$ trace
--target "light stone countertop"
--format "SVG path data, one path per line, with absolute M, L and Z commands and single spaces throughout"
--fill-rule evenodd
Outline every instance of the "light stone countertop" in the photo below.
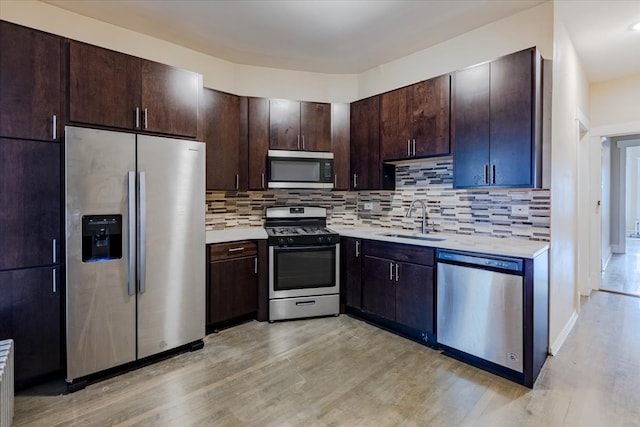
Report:
M 206 244 L 230 242 L 244 240 L 254 240 L 267 239 L 267 234 L 263 227 L 251 227 L 249 228 L 232 228 L 221 230 L 212 230 L 206 231 Z
M 346 227 L 330 226 L 329 228 L 345 237 L 359 238 L 445 249 L 450 249 L 482 253 L 492 255 L 509 256 L 532 259 L 543 253 L 549 249 L 549 243 L 512 238 L 500 238 L 484 236 L 451 234 L 447 233 L 430 233 L 425 237 L 444 240 L 424 240 L 408 238 L 387 236 L 381 235 L 393 233 L 398 235 L 415 236 L 420 234 L 404 230 L 395 230 L 391 228 L 361 227 Z M 206 244 L 230 242 L 244 240 L 254 240 L 267 239 L 267 234 L 263 227 L 251 227 L 249 228 L 231 228 L 223 230 L 211 230 L 206 232 Z
M 386 236 L 380 235 L 392 233 L 409 236 L 415 236 L 421 234 L 405 230 L 396 230 L 389 228 L 357 227 L 333 227 L 329 227 L 342 236 L 422 246 L 444 249 L 449 249 L 475 252 L 492 255 L 507 256 L 532 259 L 543 253 L 549 249 L 549 243 L 512 238 L 500 238 L 484 236 L 466 235 L 443 233 L 429 233 L 425 237 L 444 240 L 423 240 L 407 238 Z

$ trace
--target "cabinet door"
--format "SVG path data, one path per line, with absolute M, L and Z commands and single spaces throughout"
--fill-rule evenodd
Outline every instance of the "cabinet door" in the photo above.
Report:
M 343 238 L 341 242 L 341 249 L 342 259 L 341 263 L 343 270 L 342 283 L 344 299 L 344 304 L 349 307 L 360 309 L 362 308 L 362 241 L 359 239 Z
M 203 92 L 202 113 L 203 134 L 206 145 L 206 189 L 211 190 L 237 190 L 239 186 L 240 123 L 240 98 L 234 95 L 204 88 Z
M 19 387 L 41 376 L 62 370 L 61 355 L 61 306 L 58 269 L 53 266 L 0 272 L 0 340 L 11 338 L 15 341 L 15 380 Z
M 379 115 L 380 111 L 379 96 L 374 96 L 351 104 L 351 132 L 350 167 L 351 171 L 350 184 L 352 190 L 381 189 L 381 177 L 380 172 L 381 168 L 379 136 Z
M 332 130 L 331 145 L 331 149 L 334 155 L 334 190 L 349 190 L 349 176 L 350 126 L 350 109 L 349 104 L 332 104 L 332 113 L 331 124 Z
M 269 146 L 269 100 L 265 98 L 258 98 L 250 97 L 248 100 L 248 155 L 249 161 L 248 174 L 249 190 L 266 190 L 266 162 Z
M 394 262 L 390 260 L 365 255 L 363 261 L 362 302 L 362 310 L 390 320 L 395 320 L 396 301 L 395 303 L 396 288 Z
M 53 264 L 57 263 L 60 252 L 61 208 L 61 177 L 60 173 L 61 155 L 59 143 L 7 139 L 1 138 L 0 143 L 0 236 L 0 270 Z
M 141 84 L 142 128 L 148 131 L 190 137 L 197 137 L 198 109 L 198 98 L 201 91 L 201 78 L 199 74 L 189 71 L 150 61 L 141 60 Z
M 62 93 L 61 86 L 61 38 L 35 30 L 6 22 L 0 20 L 0 38 L 2 45 L 0 52 L 0 136 L 39 140 L 59 140 L 63 120 L 61 116 Z
M 530 50 L 524 50 L 501 58 L 491 63 L 490 85 L 491 89 L 490 114 L 491 121 L 490 130 L 491 184 L 498 186 L 530 186 L 534 184 L 532 171 L 534 138 L 533 125 L 533 63 L 534 53 Z
M 210 262 L 209 297 L 207 315 L 207 325 L 215 324 L 255 312 L 257 308 L 257 285 L 256 256 Z
M 380 143 L 381 159 L 386 160 L 412 157 L 411 112 L 411 99 L 413 90 L 412 87 L 405 87 L 389 92 L 385 93 L 380 96 Z
M 415 141 L 415 156 L 429 156 L 446 155 L 450 153 L 449 121 L 450 111 L 450 75 L 443 75 L 411 86 L 413 92 L 412 97 L 412 137 Z
M 485 64 L 459 71 L 455 73 L 453 82 L 454 98 L 452 111 L 454 188 L 477 187 L 488 185 L 489 163 L 489 122 L 490 118 L 489 101 L 489 82 L 490 64 Z
M 270 144 L 270 149 L 299 150 L 303 147 L 301 145 L 300 118 L 300 102 L 281 99 L 271 99 L 269 102 L 269 122 Z
M 300 109 L 301 148 L 308 151 L 331 151 L 331 104 L 326 103 L 300 102 Z
M 69 47 L 69 120 L 73 122 L 128 129 L 141 129 L 140 115 L 136 115 L 136 108 L 140 108 L 140 59 L 113 51 L 82 43 L 71 41 Z
M 434 269 L 430 267 L 407 263 L 399 263 L 398 272 L 399 280 L 396 289 L 396 297 L 395 301 L 396 305 L 396 322 L 418 330 L 431 333 L 434 332 Z

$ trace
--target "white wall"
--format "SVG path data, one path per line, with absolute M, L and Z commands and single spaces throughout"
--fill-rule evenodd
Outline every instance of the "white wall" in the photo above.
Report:
M 155 38 L 73 13 L 42 2 L 29 0 L 21 1 L 12 1 L 2 0 L 0 11 L 0 19 L 16 23 L 73 39 L 197 72 L 203 74 L 204 86 L 241 95 L 265 97 L 276 97 L 323 102 L 350 102 L 356 98 L 357 82 L 357 75 L 344 75 L 301 72 L 237 64 L 210 56 Z
M 630 133 L 638 133 L 640 130 L 640 74 L 619 79 L 590 85 L 591 105 L 590 119 L 593 127 L 608 127 L 619 124 L 633 124 L 632 128 L 637 130 Z
M 537 45 L 544 58 L 551 58 L 553 53 L 553 8 L 550 1 L 541 5 L 487 25 L 424 50 L 391 62 L 381 65 L 359 74 L 357 95 L 360 99 L 470 66 Z
M 640 146 L 627 148 L 626 159 L 627 160 L 626 171 L 626 235 L 628 235 L 635 231 L 635 221 L 640 219 L 640 199 L 639 195 L 640 191 L 640 172 L 639 168 L 640 162 Z
M 553 65 L 552 126 L 551 160 L 552 164 L 551 179 L 551 242 L 550 265 L 550 333 L 551 352 L 556 354 L 575 322 L 579 308 L 578 290 L 576 280 L 576 258 L 578 241 L 576 225 L 577 209 L 577 127 L 576 122 L 578 109 L 584 112 L 589 112 L 589 92 L 588 83 L 572 42 L 563 23 L 566 18 L 561 10 L 556 9 L 554 15 L 553 38 L 554 42 Z

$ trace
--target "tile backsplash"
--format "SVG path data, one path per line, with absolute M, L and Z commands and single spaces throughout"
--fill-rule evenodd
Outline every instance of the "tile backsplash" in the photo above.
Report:
M 449 233 L 474 234 L 545 241 L 550 240 L 550 191 L 546 189 L 539 190 L 521 189 L 453 190 L 452 159 L 442 159 L 399 165 L 396 169 L 396 191 L 362 191 L 358 192 L 315 190 L 286 190 L 235 192 L 213 191 L 206 194 L 207 207 L 206 226 L 208 230 L 236 227 L 263 226 L 264 207 L 279 205 L 311 205 L 327 207 L 329 225 L 390 227 L 419 231 L 421 226 L 422 209 L 418 203 L 411 218 L 404 217 L 413 199 L 423 200 L 427 207 L 428 225 L 439 231 Z M 520 208 L 520 213 L 511 213 L 514 206 Z

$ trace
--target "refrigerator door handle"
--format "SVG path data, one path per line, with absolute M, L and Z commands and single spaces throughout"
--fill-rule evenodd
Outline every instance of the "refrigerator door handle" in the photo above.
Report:
M 138 206 L 139 214 L 138 237 L 138 292 L 141 294 L 145 292 L 146 271 L 146 179 L 145 172 L 139 172 L 139 179 Z
M 128 246 L 128 263 L 127 290 L 129 295 L 133 295 L 135 292 L 135 283 L 136 278 L 135 273 L 135 260 L 136 234 L 135 230 L 136 214 L 136 175 L 135 171 L 129 171 L 128 174 Z

